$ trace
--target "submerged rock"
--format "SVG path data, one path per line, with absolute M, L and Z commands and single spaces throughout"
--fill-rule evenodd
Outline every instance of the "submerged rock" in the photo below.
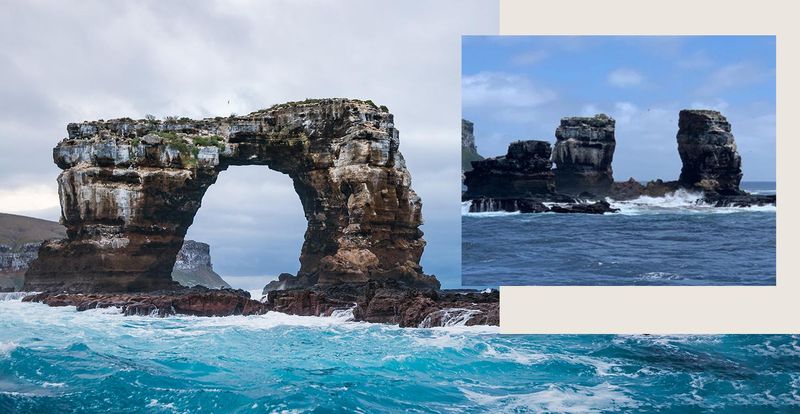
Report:
M 482 198 L 522 198 L 537 195 L 554 193 L 555 184 L 551 160 L 551 146 L 547 141 L 529 140 L 527 141 L 517 141 L 510 144 L 506 155 L 472 162 L 473 170 L 465 173 L 467 190 L 463 197 L 467 199 Z
M 709 110 L 681 110 L 679 114 L 679 130 L 677 134 L 678 151 L 683 164 L 679 180 L 680 184 L 684 187 L 701 191 L 717 193 L 721 195 L 737 195 L 741 193 L 739 186 L 742 177 L 741 158 L 738 153 L 734 137 L 731 132 L 731 125 L 720 112 Z
M 263 165 L 291 176 L 308 221 L 300 259 L 300 277 L 308 284 L 332 285 L 337 283 L 389 279 L 398 280 L 411 287 L 439 288 L 438 280 L 423 273 L 419 263 L 425 243 L 421 229 L 421 200 L 411 188 L 411 178 L 399 149 L 399 135 L 392 115 L 372 102 L 346 99 L 323 99 L 283 104 L 246 115 L 195 120 L 185 118 L 162 121 L 122 119 L 68 124 L 68 136 L 54 150 L 54 160 L 63 171 L 57 179 L 67 239 L 44 243 L 26 275 L 26 290 L 87 292 L 150 291 L 174 287 L 170 275 L 187 230 L 199 208 L 205 191 L 216 181 L 218 174 L 233 165 Z
M 560 125 L 556 130 L 556 142 L 553 152 L 553 160 L 556 165 L 555 176 L 556 190 L 561 193 L 577 195 L 586 192 L 599 196 L 607 194 L 613 182 L 612 164 L 615 147 L 615 120 L 604 114 L 600 114 L 593 117 L 572 117 L 562 118 Z

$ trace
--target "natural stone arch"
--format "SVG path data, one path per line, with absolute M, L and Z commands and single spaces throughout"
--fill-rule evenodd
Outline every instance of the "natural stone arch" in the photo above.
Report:
M 369 101 L 326 99 L 282 104 L 244 116 L 220 117 L 200 120 L 170 119 L 163 121 L 122 119 L 68 124 L 68 137 L 54 148 L 54 162 L 63 170 L 58 179 L 63 223 L 67 228 L 67 239 L 43 244 L 37 259 L 26 274 L 26 290 L 119 291 L 145 291 L 171 287 L 170 271 L 207 188 L 215 182 L 218 174 L 233 165 L 262 165 L 289 175 L 300 198 L 308 224 L 300 257 L 300 271 L 290 284 L 305 286 L 392 278 L 410 286 L 439 288 L 437 279 L 423 274 L 419 263 L 425 243 L 422 236 L 421 200 L 411 188 L 411 178 L 399 149 L 399 138 L 390 113 Z

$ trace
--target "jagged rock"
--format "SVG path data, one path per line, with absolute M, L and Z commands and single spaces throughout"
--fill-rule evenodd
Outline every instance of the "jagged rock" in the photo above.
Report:
M 467 190 L 464 195 L 464 199 L 487 198 L 524 198 L 530 196 L 554 193 L 555 185 L 552 169 L 551 154 L 551 145 L 545 141 L 530 140 L 513 142 L 509 145 L 507 155 L 472 162 L 473 170 L 465 173 Z
M 478 154 L 474 134 L 474 126 L 472 122 L 462 119 L 462 131 L 461 140 L 462 147 L 461 151 L 462 159 L 462 182 L 464 179 L 463 173 L 472 170 L 471 162 L 483 160 L 484 158 Z
M 618 209 L 612 208 L 608 202 L 604 200 L 600 200 L 592 203 L 575 203 L 562 206 L 556 205 L 550 206 L 550 212 L 559 213 L 571 213 L 594 214 L 598 214 L 611 213 L 619 211 Z
M 26 296 L 22 301 L 43 303 L 52 306 L 75 306 L 78 311 L 99 308 L 118 307 L 124 315 L 147 315 L 164 316 L 178 314 L 201 316 L 254 315 L 273 311 L 304 316 L 332 316 L 334 312 L 351 310 L 355 321 L 398 324 L 402 327 L 429 327 L 455 325 L 499 325 L 499 292 L 455 291 L 440 291 L 432 289 L 410 289 L 407 285 L 389 279 L 379 281 L 375 280 L 365 283 L 343 283 L 329 286 L 319 285 L 309 288 L 271 291 L 264 302 L 253 300 L 246 291 L 228 289 L 184 288 L 146 293 L 43 293 Z
M 679 114 L 679 130 L 677 135 L 678 149 L 683 165 L 679 180 L 680 184 L 685 187 L 727 195 L 734 195 L 742 193 L 739 186 L 742 177 L 741 162 L 729 122 L 720 112 L 709 110 L 681 110 Z
M 63 171 L 58 180 L 67 240 L 45 243 L 26 275 L 26 290 L 109 291 L 148 291 L 174 287 L 170 275 L 176 256 L 207 188 L 215 182 L 219 173 L 233 165 L 263 165 L 291 176 L 309 224 L 300 256 L 300 275 L 310 283 L 331 284 L 379 279 L 397 279 L 409 286 L 439 287 L 437 279 L 423 274 L 419 261 L 425 244 L 421 229 L 421 201 L 411 188 L 411 178 L 399 149 L 399 139 L 392 114 L 368 101 L 341 99 L 324 99 L 282 104 L 246 115 L 195 120 L 185 118 L 163 121 L 122 119 L 68 124 L 68 136 L 54 150 L 54 160 Z
M 41 243 L 38 242 L 34 243 L 25 243 L 18 247 L 5 244 L 0 244 L 0 291 L 17 291 L 22 288 L 24 281 L 24 275 L 29 265 L 37 256 L 38 250 Z
M 622 182 L 614 182 L 607 195 L 614 200 L 631 200 L 642 196 L 657 197 L 663 197 L 668 194 L 672 193 L 681 188 L 680 184 L 676 181 L 664 181 L 660 179 L 650 181 L 643 185 L 631 177 L 628 181 Z
M 358 284 L 346 283 L 333 286 L 304 289 L 273 291 L 269 292 L 266 303 L 272 310 L 287 313 L 308 316 L 330 315 L 335 311 L 352 309 L 354 319 L 360 321 L 397 324 L 402 327 L 424 327 L 445 326 L 453 323 L 493 325 L 499 325 L 499 293 L 495 291 L 485 293 L 473 291 L 441 291 L 430 289 L 410 289 L 390 280 Z
M 263 314 L 269 310 L 262 302 L 250 299 L 249 293 L 243 290 L 221 289 L 210 289 L 197 286 L 192 288 L 184 288 L 167 291 L 159 291 L 148 293 L 103 293 L 81 294 L 59 293 L 40 293 L 23 298 L 23 302 L 38 302 L 53 306 L 75 306 L 78 311 L 99 308 L 118 307 L 124 315 L 150 315 L 165 316 L 177 314 L 200 316 L 219 316 Z
M 586 192 L 599 196 L 605 195 L 609 190 L 613 182 L 612 164 L 615 145 L 615 120 L 604 114 L 599 114 L 592 117 L 572 117 L 562 118 L 560 124 L 555 133 L 557 139 L 553 153 L 553 160 L 556 165 L 555 176 L 556 190 L 561 193 L 577 195 Z
M 214 271 L 211 263 L 210 248 L 208 244 L 191 240 L 185 240 L 182 247 L 177 256 L 171 276 L 173 280 L 179 282 L 182 286 L 192 287 L 198 285 L 210 288 L 231 288 L 231 286 L 226 282 Z
M 478 198 L 471 201 L 470 207 L 469 211 L 474 213 L 485 212 L 507 211 L 508 212 L 535 213 L 548 212 L 549 209 L 543 202 L 532 199 L 506 198 Z

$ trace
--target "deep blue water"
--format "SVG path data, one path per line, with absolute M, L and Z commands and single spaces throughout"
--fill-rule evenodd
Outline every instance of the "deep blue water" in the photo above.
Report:
M 403 329 L 386 325 L 346 322 L 344 318 L 297 317 L 272 313 L 263 316 L 210 318 L 184 317 L 124 317 L 111 309 L 76 312 L 73 307 L 57 308 L 11 300 L 0 301 L 0 413 L 145 413 L 404 412 L 480 413 L 485 412 L 652 412 L 679 413 L 712 412 L 747 413 L 800 412 L 800 336 L 500 336 L 494 328 Z
M 776 210 L 775 206 L 747 208 L 717 208 L 695 204 L 699 195 L 681 192 L 666 198 L 643 198 L 626 202 L 612 202 L 613 206 L 622 209 L 619 213 L 600 215 L 576 214 L 463 213 L 462 218 L 462 282 L 470 286 L 526 285 L 774 285 L 776 278 Z M 743 187 L 752 192 L 775 194 L 775 183 L 744 183 Z

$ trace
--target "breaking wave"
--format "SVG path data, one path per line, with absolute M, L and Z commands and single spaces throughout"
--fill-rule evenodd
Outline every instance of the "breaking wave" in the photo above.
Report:
M 629 215 L 674 213 L 694 214 L 724 214 L 748 212 L 776 212 L 776 206 L 772 205 L 745 207 L 716 207 L 703 201 L 703 194 L 699 192 L 693 192 L 681 189 L 661 197 L 644 196 L 631 200 L 619 201 L 607 198 L 612 207 L 621 210 L 616 214 Z
M 500 335 L 496 327 L 462 327 L 460 312 L 451 309 L 452 328 L 405 329 L 395 326 L 348 321 L 346 310 L 333 317 L 306 317 L 272 313 L 262 315 L 207 318 L 186 316 L 165 317 L 124 316 L 106 308 L 79 312 L 72 307 L 55 307 L 12 300 L 0 301 L 0 411 L 17 412 L 82 412 L 452 412 L 616 412 L 643 411 L 704 412 L 711 408 L 732 412 L 768 407 L 787 412 L 800 407 L 800 367 L 792 362 L 800 352 L 797 336 L 648 336 Z

